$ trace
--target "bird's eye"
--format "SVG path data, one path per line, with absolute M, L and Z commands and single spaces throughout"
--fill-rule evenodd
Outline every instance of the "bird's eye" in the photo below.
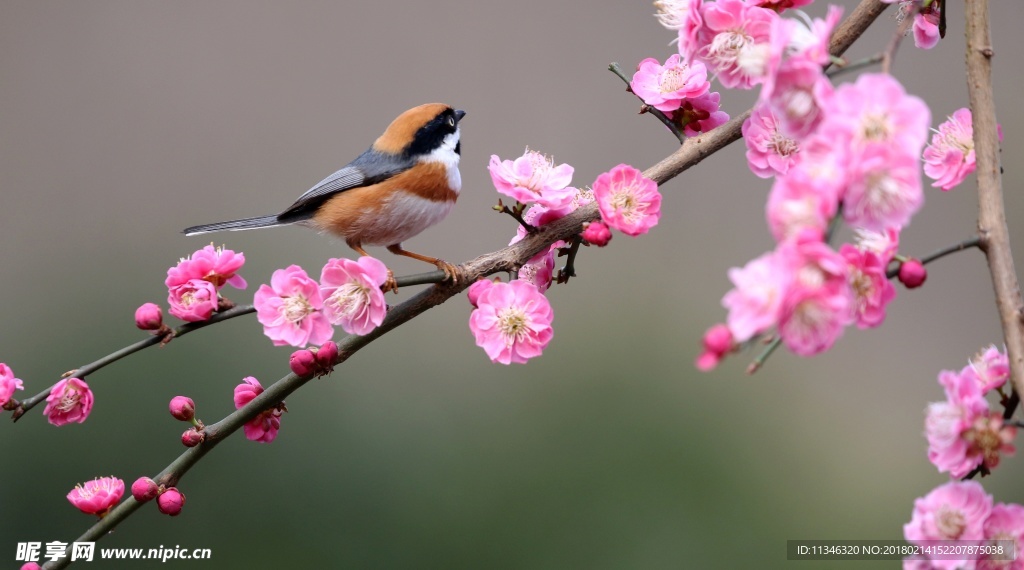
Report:
M 448 121 L 448 125 L 451 127 L 455 127 L 456 123 L 455 119 L 453 116 L 449 116 Z

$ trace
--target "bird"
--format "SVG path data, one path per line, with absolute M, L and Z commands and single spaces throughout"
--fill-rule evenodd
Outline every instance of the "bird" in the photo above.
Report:
M 350 248 L 362 255 L 369 256 L 363 246 L 385 246 L 391 253 L 431 263 L 444 272 L 446 280 L 456 281 L 457 269 L 442 259 L 403 250 L 402 243 L 444 219 L 454 207 L 461 190 L 461 177 L 458 166 L 461 154 L 460 123 L 466 112 L 441 103 L 430 103 L 411 108 L 399 115 L 369 148 L 345 166 L 316 184 L 280 213 L 194 226 L 184 229 L 183 233 L 188 236 L 224 231 L 235 231 L 291 225 L 305 226 L 342 238 Z M 387 281 L 381 286 L 384 291 L 399 291 L 393 274 L 389 268 Z

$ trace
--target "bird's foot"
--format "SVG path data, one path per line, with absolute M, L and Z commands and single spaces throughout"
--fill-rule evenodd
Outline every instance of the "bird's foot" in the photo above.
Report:
M 445 277 L 444 281 L 449 281 L 454 285 L 458 285 L 458 268 L 454 265 L 438 258 L 434 263 L 437 268 L 445 273 Z
M 390 291 L 394 291 L 397 295 L 399 288 L 397 282 L 392 271 L 388 268 L 387 274 L 387 278 L 381 286 L 381 290 L 386 294 Z

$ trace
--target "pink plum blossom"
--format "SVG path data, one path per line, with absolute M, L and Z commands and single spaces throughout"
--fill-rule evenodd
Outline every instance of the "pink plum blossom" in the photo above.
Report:
M 236 273 L 245 264 L 245 258 L 243 253 L 220 247 L 216 248 L 211 244 L 195 252 L 188 258 L 182 259 L 176 266 L 169 269 L 165 283 L 168 288 L 172 288 L 193 279 L 202 279 L 211 282 L 218 290 L 225 284 L 229 284 L 238 289 L 243 289 L 247 286 L 246 281 Z
M 843 217 L 850 225 L 877 231 L 881 231 L 893 226 L 905 226 L 923 203 L 924 199 L 920 176 L 920 167 L 916 156 L 897 150 L 893 146 L 875 144 L 864 149 L 860 160 L 851 171 L 849 183 L 844 198 Z
M 820 187 L 808 181 L 806 177 L 794 176 L 776 178 L 767 201 L 766 212 L 768 224 L 774 238 L 780 243 L 808 228 L 813 228 L 822 233 L 826 231 L 830 221 L 837 212 L 838 202 L 833 195 L 820 192 Z
M 43 413 L 52 425 L 61 426 L 70 423 L 83 423 L 89 415 L 94 403 L 94 396 L 88 385 L 82 380 L 78 378 L 64 378 L 54 385 L 46 399 L 46 404 Z
M 497 155 L 492 155 L 488 168 L 493 182 L 498 192 L 523 203 L 536 203 L 551 209 L 561 208 L 570 203 L 576 193 L 576 189 L 569 186 L 574 171 L 573 167 L 567 164 L 555 165 L 553 159 L 538 152 L 527 149 L 523 155 L 513 160 L 502 161 Z
M 785 175 L 793 164 L 799 161 L 799 143 L 781 132 L 779 128 L 779 122 L 769 107 L 765 105 L 758 105 L 742 126 L 742 132 L 746 146 L 746 156 L 750 170 L 763 179 L 778 175 Z
M 832 31 L 840 20 L 843 12 L 841 7 L 830 5 L 826 19 L 775 18 L 772 23 L 769 46 L 762 56 L 767 58 L 765 64 L 766 70 L 761 99 L 766 100 L 773 90 L 779 70 L 814 65 L 820 69 L 831 61 L 831 55 L 829 50 Z
M 986 493 L 981 485 L 975 481 L 951 481 L 936 488 L 924 497 L 915 500 L 911 521 L 904 525 L 904 538 L 911 543 L 934 540 L 979 540 L 984 538 L 984 524 L 992 510 L 992 497 Z M 965 562 L 961 559 L 942 559 L 934 556 L 931 560 L 932 567 L 943 570 L 951 570 L 961 567 Z
M 533 284 L 520 280 L 516 280 L 509 283 L 495 283 L 480 293 L 476 300 L 477 307 L 470 316 L 469 324 L 477 345 L 483 348 L 492 361 L 504 364 L 521 363 L 540 355 L 553 336 L 552 322 L 553 312 L 548 301 Z
M 841 337 L 849 318 L 852 302 L 848 287 L 837 285 L 826 285 L 815 287 L 801 285 L 792 287 L 785 295 L 780 313 L 778 330 L 783 343 L 793 352 L 802 356 L 810 356 L 827 350 Z
M 243 431 L 248 440 L 265 443 L 270 443 L 277 437 L 280 426 L 280 418 L 284 410 L 283 402 L 264 410 L 253 419 L 243 425 Z M 236 386 L 234 390 L 234 402 L 236 409 L 240 409 L 246 405 L 262 393 L 264 389 L 257 379 L 251 376 L 243 379 L 242 383 Z
M 728 311 L 727 326 L 736 342 L 744 342 L 777 324 L 782 301 L 793 275 L 776 252 L 769 252 L 749 262 L 742 268 L 733 268 L 728 271 L 728 276 L 735 287 L 722 298 L 722 304 Z
M 886 306 L 895 298 L 896 290 L 886 275 L 886 264 L 879 255 L 872 251 L 860 249 L 850 244 L 844 244 L 839 253 L 849 262 L 849 282 L 854 295 L 854 316 L 856 325 L 862 329 L 873 328 L 881 325 L 885 318 Z
M 828 121 L 822 128 L 841 130 L 851 136 L 850 141 L 855 151 L 867 147 L 881 145 L 889 147 L 893 154 L 900 152 L 917 158 L 927 139 L 930 122 L 930 110 L 921 98 L 907 94 L 902 85 L 891 75 L 883 73 L 868 73 L 860 76 L 855 83 L 839 86 L 824 108 Z
M 340 325 L 348 334 L 365 335 L 377 328 L 383 321 L 387 312 L 387 306 L 381 286 L 387 279 L 388 271 L 385 265 L 377 259 L 367 256 L 362 256 L 356 262 L 345 258 L 329 260 L 322 270 L 320 282 L 320 294 L 323 300 L 323 311 L 331 324 Z
M 703 61 L 725 87 L 747 89 L 764 81 L 767 71 L 763 54 L 768 53 L 772 23 L 779 16 L 773 11 L 755 6 L 742 0 L 721 0 L 705 3 L 702 8 L 703 25 L 698 32 L 697 47 L 694 58 Z
M 853 294 L 848 281 L 849 267 L 844 257 L 833 250 L 823 241 L 824 233 L 813 229 L 803 231 L 780 245 L 778 251 L 781 259 L 793 276 L 783 298 L 779 313 L 778 330 L 784 344 L 795 353 L 802 356 L 814 355 L 830 348 L 842 334 L 846 325 L 850 323 L 854 303 Z
M 710 90 L 710 83 L 707 79 L 707 70 L 703 63 L 697 61 L 690 64 L 680 61 L 680 54 L 672 54 L 663 66 L 656 59 L 648 58 L 640 62 L 630 84 L 631 90 L 646 103 L 663 112 L 670 112 L 679 108 L 684 99 L 700 97 Z
M 170 288 L 168 296 L 169 311 L 173 316 L 188 322 L 194 322 L 208 320 L 217 309 L 219 302 L 216 287 L 212 282 L 201 279 L 191 279 L 183 283 Z
M 706 133 L 719 126 L 729 121 L 729 115 L 720 109 L 720 94 L 716 92 L 709 92 L 699 97 L 684 100 L 682 106 L 672 114 L 672 120 L 683 127 L 683 131 L 686 136 L 694 137 L 702 133 Z
M 760 100 L 766 103 L 777 118 L 782 132 L 799 141 L 809 136 L 818 128 L 826 114 L 826 110 L 834 93 L 832 83 L 824 73 L 821 65 L 804 59 L 785 61 L 772 77 L 772 81 L 761 91 Z
M 965 434 L 974 428 L 978 420 L 988 419 L 989 408 L 978 384 L 970 379 L 966 379 L 954 371 L 945 370 L 940 373 L 938 378 L 946 393 L 946 401 L 931 403 L 927 410 L 925 425 L 925 435 L 928 442 L 928 459 L 942 472 L 948 472 L 954 477 L 961 478 L 982 462 L 983 458 L 978 448 L 973 449 Z
M 947 191 L 960 184 L 967 176 L 975 171 L 976 163 L 973 136 L 972 114 L 970 108 L 961 108 L 953 113 L 946 121 L 939 125 L 929 144 L 923 151 L 924 173 L 935 182 L 931 186 Z
M 1009 378 L 1010 374 L 1009 360 L 1007 354 L 998 350 L 993 344 L 975 355 L 961 372 L 962 377 L 972 379 L 979 384 L 982 393 L 997 389 L 1004 385 Z
M 883 231 L 875 231 L 862 228 L 855 228 L 856 245 L 860 250 L 873 252 L 879 257 L 884 267 L 887 267 L 895 255 L 898 250 L 899 244 L 900 228 L 897 226 L 887 228 Z
M 850 173 L 848 163 L 848 154 L 843 138 L 831 139 L 818 135 L 813 135 L 800 143 L 800 161 L 792 167 L 785 177 L 778 178 L 776 183 L 783 179 L 787 185 L 813 190 L 828 205 L 827 212 L 835 213 L 848 185 Z
M 97 515 L 102 518 L 115 505 L 119 502 L 125 491 L 124 481 L 115 477 L 101 477 L 77 486 L 66 495 L 69 502 L 84 513 Z
M 13 372 L 9 366 L 4 363 L 0 363 L 0 408 L 3 408 L 11 399 L 15 391 L 24 389 L 22 380 L 15 377 Z
M 656 182 L 644 176 L 642 172 L 626 164 L 621 164 L 598 176 L 592 187 L 604 223 L 628 235 L 633 236 L 644 234 L 657 224 L 660 217 L 661 196 Z
M 678 44 L 679 52 L 687 62 L 692 61 L 693 55 L 697 47 L 698 32 L 703 25 L 703 19 L 701 13 L 703 5 L 703 0 L 658 0 L 653 3 L 657 9 L 656 16 L 661 24 L 667 28 L 678 32 Z
M 323 303 L 319 285 L 300 266 L 292 265 L 284 269 L 277 270 L 273 273 L 270 286 L 262 284 L 255 295 L 254 304 L 257 310 L 257 319 L 264 327 L 264 332 L 273 342 L 275 346 L 290 345 L 300 347 L 310 344 L 321 344 L 330 339 L 333 334 L 333 329 L 327 316 L 322 313 Z
M 1024 570 L 1024 558 L 1021 554 L 1021 549 L 1024 545 L 1024 508 L 1020 505 L 999 503 L 994 506 L 984 524 L 984 536 L 987 540 L 1012 541 L 1017 560 L 1009 561 L 1004 557 L 989 557 L 983 555 L 977 566 L 977 570 Z

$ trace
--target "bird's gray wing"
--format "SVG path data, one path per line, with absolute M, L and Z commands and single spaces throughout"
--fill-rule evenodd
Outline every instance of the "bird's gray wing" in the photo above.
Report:
M 320 205 L 339 192 L 378 183 L 391 177 L 409 167 L 412 163 L 407 159 L 383 154 L 369 149 L 348 165 L 337 171 L 315 185 L 298 198 L 290 207 L 277 216 L 279 220 L 295 221 L 312 216 Z

